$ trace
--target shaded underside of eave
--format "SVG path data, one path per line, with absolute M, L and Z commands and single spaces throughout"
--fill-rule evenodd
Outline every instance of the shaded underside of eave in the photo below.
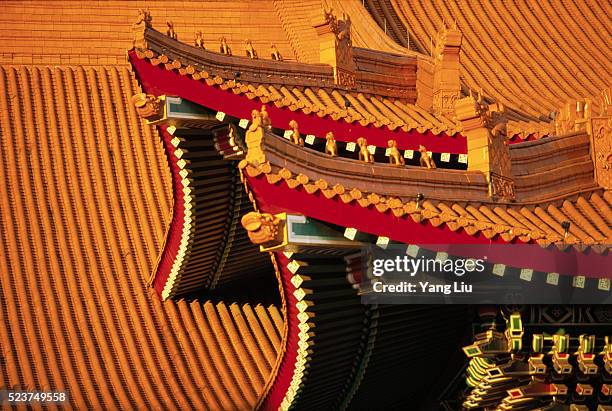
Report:
M 201 298 L 162 303 L 146 284 L 160 250 L 171 209 L 170 175 L 158 134 L 138 117 L 129 100 L 138 87 L 127 68 L 90 67 L 86 68 L 16 66 L 0 68 L 0 205 L 0 283 L 0 352 L 0 386 L 42 391 L 68 391 L 72 408 L 116 409 L 161 408 L 252 409 L 277 358 L 283 327 L 282 315 L 277 307 L 258 304 L 258 299 L 211 301 Z

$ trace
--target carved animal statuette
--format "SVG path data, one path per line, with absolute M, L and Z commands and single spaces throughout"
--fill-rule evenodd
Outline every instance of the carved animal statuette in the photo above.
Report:
M 435 169 L 436 165 L 434 161 L 428 153 L 426 148 L 422 145 L 419 146 L 420 158 L 420 162 L 421 166 L 431 169 Z
M 223 54 L 232 56 L 231 48 L 228 45 L 225 37 L 222 37 L 218 40 L 220 40 L 220 53 Z
M 246 56 L 252 59 L 256 59 L 258 58 L 257 53 L 253 47 L 251 40 L 246 40 L 245 44 L 246 44 Z
M 332 132 L 328 132 L 326 135 L 326 139 L 325 152 L 331 156 L 334 157 L 338 156 L 337 146 L 336 143 L 334 134 Z
M 274 60 L 278 61 L 282 61 L 283 59 L 275 44 L 272 44 L 271 47 L 271 58 Z
M 242 226 L 246 229 L 249 237 L 252 242 L 257 245 L 263 245 L 277 241 L 279 236 L 279 231 L 280 219 L 271 214 L 265 213 L 261 213 L 253 211 L 248 213 L 242 217 L 241 222 Z
M 374 158 L 373 156 L 368 150 L 367 140 L 365 138 L 361 137 L 357 139 L 357 144 L 359 148 L 359 160 L 369 163 L 373 163 L 374 162 Z
M 252 118 L 250 126 L 249 125 L 248 131 L 255 131 L 259 128 L 262 127 L 262 116 L 260 112 L 256 110 L 252 110 Z
M 177 40 L 177 35 L 174 29 L 172 21 L 167 21 L 167 24 L 168 28 L 166 32 L 167 36 L 175 40 Z
M 266 161 L 263 149 L 264 128 L 262 124 L 262 116 L 260 112 L 256 110 L 252 110 L 252 120 L 246 133 L 245 140 L 247 147 L 247 152 L 246 159 L 250 164 L 257 165 L 264 163 Z
M 272 126 L 271 125 L 271 121 L 267 112 L 266 106 L 262 106 L 261 108 L 261 112 L 260 113 L 262 126 L 267 130 L 271 130 Z
M 199 48 L 205 49 L 203 37 L 201 31 L 197 31 L 195 34 L 195 46 Z
M 400 152 L 397 147 L 397 142 L 394 140 L 390 140 L 388 141 L 389 153 L 389 163 L 397 166 L 401 166 L 405 164 L 405 162 Z
M 147 120 L 152 121 L 158 120 L 161 116 L 161 102 L 159 98 L 153 95 L 144 93 L 139 93 L 134 95 L 131 99 L 132 103 L 136 109 L 137 113 L 143 118 Z
M 293 120 L 292 119 L 289 123 L 289 127 L 290 126 L 292 130 L 291 139 L 293 143 L 298 145 L 300 146 L 304 146 L 304 140 L 300 136 L 298 125 L 297 121 Z

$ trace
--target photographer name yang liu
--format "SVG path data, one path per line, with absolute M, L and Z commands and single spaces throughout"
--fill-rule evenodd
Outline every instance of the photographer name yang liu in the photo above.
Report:
M 429 294 L 442 294 L 447 295 L 455 293 L 456 294 L 465 294 L 472 293 L 473 289 L 472 285 L 461 282 L 454 282 L 451 284 L 434 284 L 429 282 L 421 281 L 415 283 L 404 281 L 392 284 L 385 284 L 380 281 L 378 281 L 373 284 L 373 291 L 377 293 L 396 293 Z

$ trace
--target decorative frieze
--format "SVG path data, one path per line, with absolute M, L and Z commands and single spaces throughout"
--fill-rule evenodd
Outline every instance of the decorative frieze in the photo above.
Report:
M 511 160 L 507 143 L 506 120 L 504 112 L 504 107 L 499 104 L 485 105 L 480 94 L 476 98 L 471 95 L 456 102 L 456 117 L 462 123 L 467 140 L 468 150 L 468 170 L 478 170 L 486 174 L 489 185 L 489 195 L 495 199 L 510 201 L 515 199 L 514 181 L 511 169 Z
M 436 46 L 433 51 L 434 63 L 433 96 L 433 109 L 436 114 L 444 114 L 450 117 L 454 116 L 455 112 L 455 105 L 457 100 L 460 96 L 461 85 L 460 78 L 460 54 L 462 38 L 462 33 L 455 27 L 449 29 L 445 28 L 437 34 L 436 42 Z
M 353 49 L 351 35 L 351 22 L 350 17 L 344 14 L 341 20 L 337 18 L 332 9 L 324 11 L 322 18 L 317 17 L 313 24 L 319 38 L 320 50 L 320 62 L 324 64 L 328 64 L 332 66 L 334 70 L 334 77 L 336 85 L 346 88 L 354 88 L 356 83 L 356 66 L 353 55 Z

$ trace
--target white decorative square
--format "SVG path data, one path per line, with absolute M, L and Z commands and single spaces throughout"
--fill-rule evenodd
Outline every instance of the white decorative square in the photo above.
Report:
M 286 139 L 290 139 L 293 133 L 293 130 L 285 130 L 283 136 Z
M 246 129 L 249 123 L 249 120 L 247 119 L 241 119 L 239 122 L 239 126 L 244 129 Z
M 559 282 L 559 274 L 555 272 L 551 272 L 547 274 L 546 283 L 548 284 L 557 286 Z
M 433 154 L 431 151 L 427 151 L 428 156 L 431 158 Z
M 533 271 L 532 269 L 522 269 L 520 273 L 520 279 L 524 280 L 525 281 L 532 281 Z
M 450 153 L 441 153 L 441 161 L 444 162 L 449 162 L 450 160 Z
M 290 258 L 292 258 L 290 257 L 294 254 L 292 253 L 294 252 L 286 251 L 282 253 L 286 256 L 284 257 Z
M 611 280 L 608 278 L 600 278 L 598 281 L 598 289 L 604 291 L 610 291 L 611 285 Z
M 357 231 L 355 228 L 351 228 L 347 227 L 345 230 L 344 235 L 347 239 L 354 240 L 354 239 L 356 235 Z
M 367 148 L 369 152 L 373 155 L 374 155 L 376 150 L 376 146 L 372 145 L 368 145 Z
M 405 150 L 404 155 L 405 158 L 413 159 L 414 157 L 414 151 L 412 150 Z
M 385 152 L 385 156 L 386 156 L 388 157 L 390 153 L 391 149 L 392 148 L 386 148 Z
M 355 142 L 348 142 L 346 146 L 346 150 L 350 152 L 354 152 L 356 147 L 356 146 Z
M 314 144 L 315 140 L 315 136 L 311 134 L 308 134 L 305 139 L 305 143 L 310 145 Z
M 386 248 L 389 243 L 389 238 L 384 236 L 380 236 L 377 238 L 376 245 L 377 245 L 382 248 Z
M 578 288 L 584 288 L 586 280 L 585 276 L 578 275 L 580 276 L 575 276 L 572 283 L 573 287 Z
M 504 275 L 506 267 L 504 264 L 494 264 L 492 271 L 494 275 L 500 276 L 500 277 Z
M 292 274 L 294 274 L 297 272 L 300 267 L 299 263 L 297 261 L 293 260 L 292 261 L 288 263 L 287 267 Z
M 467 164 L 468 158 L 467 154 L 459 154 L 458 160 L 460 163 Z
M 215 116 L 218 121 L 223 121 L 225 117 L 226 114 L 224 112 L 218 111 L 220 112 L 217 112 L 216 116 Z
M 169 125 L 171 126 L 168 126 L 166 130 L 170 135 L 174 135 L 175 131 L 176 131 L 176 127 L 173 125 Z
M 414 258 L 416 258 L 418 254 L 419 248 L 418 246 L 414 245 L 410 245 L 407 247 L 406 254 Z

